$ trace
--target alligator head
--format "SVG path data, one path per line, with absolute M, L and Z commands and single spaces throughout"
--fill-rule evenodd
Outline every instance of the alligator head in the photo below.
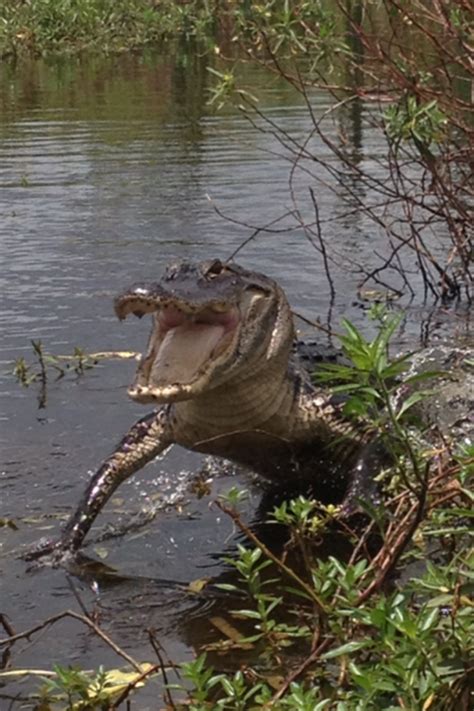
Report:
M 286 365 L 294 334 L 290 308 L 282 290 L 273 280 L 235 265 L 213 260 L 194 264 L 183 261 L 170 265 L 159 282 L 135 284 L 116 299 L 115 310 L 121 320 L 131 313 L 139 317 L 149 313 L 153 314 L 153 324 L 147 350 L 141 359 L 134 382 L 128 391 L 131 398 L 142 403 L 155 402 L 159 403 L 188 400 L 248 373 L 256 374 L 278 358 Z

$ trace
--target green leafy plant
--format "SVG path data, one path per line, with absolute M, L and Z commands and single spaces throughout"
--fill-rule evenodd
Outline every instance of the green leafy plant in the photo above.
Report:
M 56 703 L 62 701 L 67 702 L 67 708 L 82 711 L 97 709 L 99 711 L 110 707 L 110 695 L 107 690 L 107 673 L 101 668 L 92 675 L 87 673 L 80 669 L 72 667 L 64 667 L 56 664 L 53 668 L 55 673 L 54 678 L 45 678 L 42 691 L 43 703 Z
M 116 0 L 113 4 L 106 0 L 43 0 L 36 2 L 3 3 L 0 8 L 0 56 L 13 57 L 27 53 L 37 55 L 53 53 L 71 53 L 100 48 L 101 53 L 115 52 L 142 47 L 157 41 L 183 37 L 187 39 L 199 37 L 202 42 L 209 41 L 215 34 L 217 22 L 216 7 L 219 3 L 208 0 L 192 0 L 188 3 L 178 3 L 171 0 L 164 0 L 158 3 L 139 0 Z
M 433 379 L 441 373 L 433 370 L 402 377 L 410 364 L 410 354 L 390 359 L 388 351 L 389 344 L 400 324 L 400 317 L 384 315 L 378 333 L 372 341 L 367 340 L 356 327 L 347 321 L 342 321 L 347 334 L 339 336 L 344 355 L 349 359 L 351 365 L 326 364 L 315 373 L 315 379 L 321 383 L 337 383 L 331 390 L 347 395 L 347 401 L 344 406 L 345 415 L 365 421 L 367 428 L 375 433 L 390 455 L 396 469 L 406 485 L 411 488 L 410 475 L 414 483 L 422 486 L 428 475 L 429 463 L 419 445 L 419 428 L 413 432 L 409 427 L 413 420 L 411 416 L 413 408 L 432 391 L 419 389 L 419 384 L 426 380 L 433 384 Z
M 446 128 L 448 124 L 448 118 L 439 108 L 437 100 L 433 100 L 425 104 L 420 104 L 415 96 L 408 96 L 396 104 L 388 107 L 385 111 L 383 118 L 386 132 L 391 140 L 396 145 L 401 141 L 413 140 L 418 148 L 427 150 L 433 144 L 440 144 L 446 137 Z

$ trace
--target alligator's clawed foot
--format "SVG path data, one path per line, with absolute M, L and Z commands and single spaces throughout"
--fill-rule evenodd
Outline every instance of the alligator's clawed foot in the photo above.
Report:
M 21 554 L 20 558 L 32 564 L 29 569 L 46 566 L 49 567 L 68 567 L 74 559 L 76 553 L 65 547 L 60 539 L 42 538 L 31 547 Z

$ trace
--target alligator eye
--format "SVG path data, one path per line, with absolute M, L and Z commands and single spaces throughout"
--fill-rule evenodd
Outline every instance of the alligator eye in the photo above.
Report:
M 220 275 L 224 267 L 221 261 L 217 259 L 210 263 L 210 264 L 207 268 L 205 276 L 212 279 Z

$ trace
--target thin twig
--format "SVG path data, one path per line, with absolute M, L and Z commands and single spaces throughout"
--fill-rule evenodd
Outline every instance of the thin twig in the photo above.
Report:
M 322 331 L 327 334 L 331 337 L 335 337 L 338 338 L 342 335 L 322 324 L 317 321 L 311 320 L 304 316 L 300 313 L 292 310 L 293 315 L 305 323 L 317 329 Z
M 297 669 L 290 673 L 285 679 L 282 685 L 272 697 L 270 701 L 266 704 L 264 708 L 271 708 L 286 692 L 291 684 L 309 668 L 334 641 L 334 636 L 327 636 L 320 644 Z
M 322 236 L 318 205 L 313 188 L 309 188 L 315 214 L 316 234 L 318 240 L 319 246 L 323 261 L 326 277 L 329 285 L 331 297 L 334 301 L 336 294 L 332 277 L 330 271 L 326 246 Z
M 156 638 L 153 630 L 149 629 L 147 632 L 150 643 L 158 659 L 165 686 L 164 687 L 164 694 L 169 705 L 173 709 L 177 708 L 172 697 L 165 664 L 161 653 L 163 649 L 160 642 Z M 175 667 L 168 662 L 168 665 L 174 669 Z
M 127 698 L 137 685 L 141 683 L 146 678 L 160 670 L 160 664 L 155 664 L 148 669 L 139 674 L 133 681 L 129 683 L 122 693 L 114 700 L 114 703 L 112 708 L 116 708 L 127 699 Z M 173 708 L 177 708 L 174 705 Z
M 412 539 L 415 532 L 423 518 L 425 512 L 426 490 L 420 493 L 415 513 L 407 530 L 402 531 L 398 538 L 388 551 L 386 559 L 382 565 L 379 575 L 361 592 L 354 605 L 359 606 L 365 602 L 375 591 L 380 589 L 390 573 L 394 570 L 395 566 L 406 547 Z
M 11 636 L 15 636 L 15 631 L 5 614 L 1 613 L 0 614 L 0 623 L 7 633 Z
M 116 654 L 124 659 L 139 672 L 141 673 L 142 669 L 139 663 L 119 646 L 97 625 L 87 617 L 71 610 L 67 610 L 48 618 L 37 625 L 25 631 L 0 640 L 0 647 L 11 644 L 21 639 L 27 639 L 36 632 L 65 618 L 72 618 L 81 622 L 93 630 L 95 634 L 99 636 Z
M 88 619 L 92 621 L 92 616 L 88 611 L 70 575 L 66 573 L 66 579 L 69 586 L 78 604 L 82 611 L 84 616 Z

